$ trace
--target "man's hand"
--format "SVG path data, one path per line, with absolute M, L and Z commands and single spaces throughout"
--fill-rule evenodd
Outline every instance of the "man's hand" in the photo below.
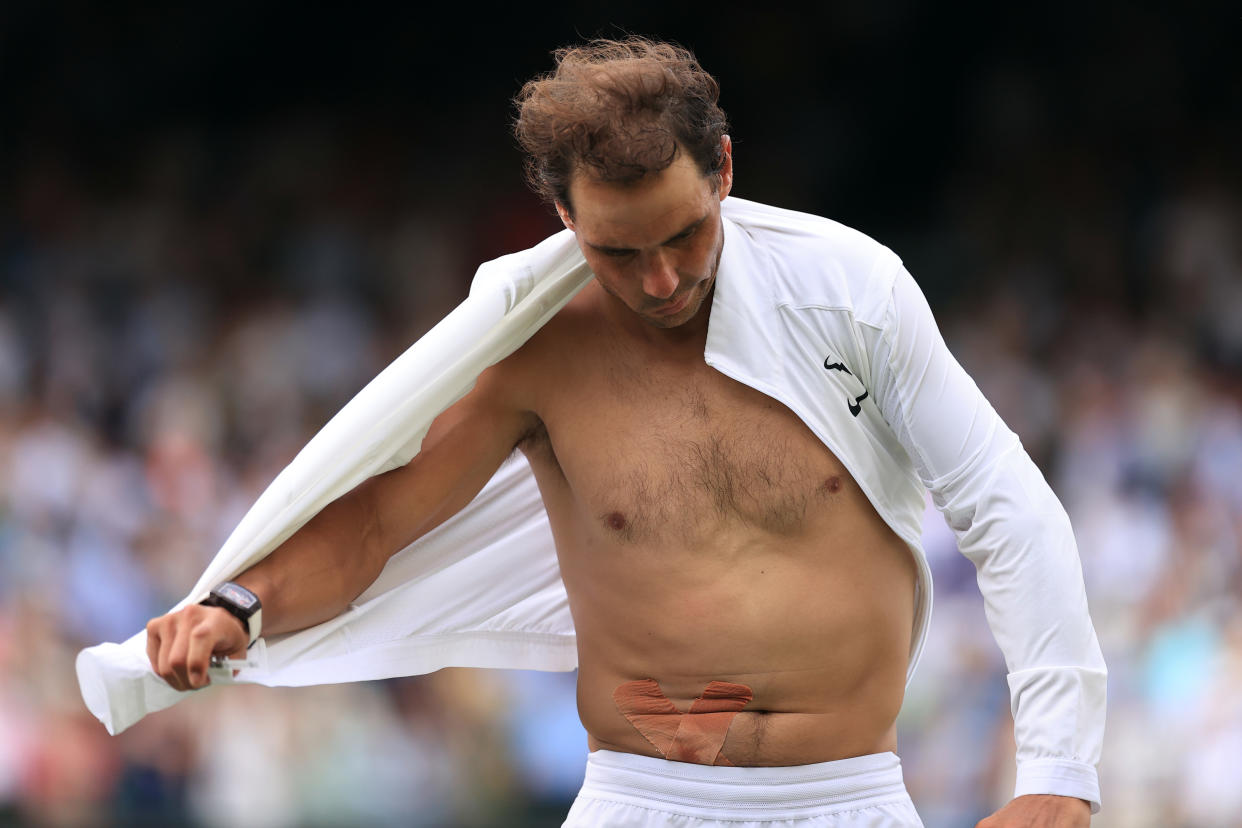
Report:
M 1087 828 L 1090 824 L 1090 806 L 1085 800 L 1057 795 L 1024 795 L 1014 799 L 993 815 L 977 823 L 976 828 Z
M 238 618 L 221 608 L 196 604 L 152 620 L 147 625 L 147 654 L 154 671 L 174 689 L 183 691 L 201 688 L 209 683 L 207 668 L 213 654 L 244 658 L 247 650 L 248 635 Z

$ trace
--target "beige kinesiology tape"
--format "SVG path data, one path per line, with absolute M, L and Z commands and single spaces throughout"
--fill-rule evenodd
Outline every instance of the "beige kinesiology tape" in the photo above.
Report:
M 648 742 L 666 759 L 699 764 L 728 766 L 732 764 L 721 752 L 729 728 L 734 718 L 753 698 L 753 691 L 746 685 L 712 680 L 686 713 L 680 712 L 664 694 L 654 679 L 643 679 L 622 684 L 614 692 L 614 701 L 618 709 Z

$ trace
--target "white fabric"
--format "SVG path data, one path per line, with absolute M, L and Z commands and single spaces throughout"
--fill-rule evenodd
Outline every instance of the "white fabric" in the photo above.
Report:
M 1100 804 L 1097 770 L 1103 739 L 1107 672 L 1089 616 L 1076 545 L 1065 511 L 1026 452 L 945 346 L 923 295 L 896 255 L 860 233 L 828 220 L 746 202 L 730 212 L 705 359 L 717 369 L 782 401 L 841 459 L 885 520 L 911 547 L 921 574 L 910 670 L 921 653 L 931 601 L 930 574 L 920 545 L 923 485 L 956 533 L 961 551 L 976 564 L 990 624 L 1008 666 L 1018 759 L 1015 794 L 1054 793 L 1088 800 L 1096 812 Z
M 1100 803 L 1097 778 L 1105 705 L 1105 668 L 1087 610 L 1076 546 L 1063 509 L 1019 443 L 947 350 L 921 293 L 895 254 L 862 234 L 828 220 L 729 197 L 723 204 L 725 238 L 709 322 L 705 361 L 718 370 L 779 400 L 796 413 L 849 470 L 885 521 L 910 547 L 918 568 L 910 675 L 922 649 L 931 607 L 931 577 L 920 543 L 924 484 L 956 533 L 962 550 L 976 565 L 990 623 L 1009 667 L 1018 751 L 1017 793 L 1059 793 Z M 462 513 L 394 557 L 380 577 L 343 615 L 317 627 L 269 640 L 240 680 L 272 685 L 323 683 L 407 675 L 452 665 L 572 670 L 576 663 L 572 625 L 546 519 L 529 468 L 520 457 L 506 466 Z M 479 372 L 516 349 L 591 277 L 568 230 L 525 252 L 481 266 L 468 300 L 360 393 L 272 484 L 240 524 L 183 604 L 261 559 L 326 504 L 369 476 L 409 461 L 434 417 L 468 390 Z M 183 697 L 152 674 L 145 660 L 145 632 L 123 643 L 90 648 L 78 656 L 78 673 L 88 706 L 114 733 Z
M 795 828 L 921 828 L 922 824 L 904 785 L 899 757 L 889 752 L 808 765 L 771 767 L 716 767 L 602 750 L 589 754 L 584 782 L 562 828 L 761 828 L 768 826 Z
M 530 469 L 520 458 L 504 466 L 467 509 L 392 558 L 376 581 L 337 618 L 295 633 L 261 639 L 251 653 L 259 668 L 244 670 L 236 681 L 282 686 L 366 680 L 429 672 L 448 666 L 573 670 L 576 665 L 575 639 L 546 516 Z M 201 600 L 212 586 L 254 565 L 328 504 L 369 477 L 404 464 L 413 457 L 435 416 L 469 391 L 479 373 L 516 349 L 592 278 L 570 232 L 564 231 L 529 250 L 484 264 L 476 275 L 469 298 L 389 366 L 324 427 L 269 486 L 235 529 L 188 596 L 177 607 Z M 154 675 L 146 658 L 144 630 L 120 644 L 106 643 L 82 651 L 76 660 L 79 683 L 88 708 L 115 734 L 186 697 Z M 227 671 L 211 678 L 217 684 L 233 681 Z

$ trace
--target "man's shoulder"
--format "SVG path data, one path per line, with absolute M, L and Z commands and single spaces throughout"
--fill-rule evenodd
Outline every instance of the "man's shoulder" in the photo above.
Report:
M 724 202 L 722 214 L 741 231 L 744 243 L 766 262 L 772 289 L 778 301 L 786 305 L 844 307 L 868 314 L 884 301 L 901 260 L 892 250 L 859 230 L 825 217 L 731 197 Z
M 731 196 L 722 203 L 722 214 L 728 219 L 745 228 L 755 237 L 773 245 L 792 247 L 805 246 L 845 255 L 856 254 L 875 256 L 885 252 L 892 253 L 885 246 L 865 233 L 835 220 L 815 214 L 761 203 Z
M 527 382 L 557 381 L 555 370 L 549 373 L 549 366 L 554 365 L 563 368 L 572 362 L 594 342 L 605 323 L 598 299 L 598 285 L 589 282 L 584 288 L 542 322 L 505 362 L 507 371 L 521 373 Z

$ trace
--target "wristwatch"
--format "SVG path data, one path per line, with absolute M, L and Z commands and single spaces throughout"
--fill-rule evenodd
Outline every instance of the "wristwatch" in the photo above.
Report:
M 248 647 L 253 645 L 261 633 L 261 602 L 256 594 L 234 582 L 224 582 L 214 588 L 200 604 L 224 609 L 239 619 L 248 633 Z

